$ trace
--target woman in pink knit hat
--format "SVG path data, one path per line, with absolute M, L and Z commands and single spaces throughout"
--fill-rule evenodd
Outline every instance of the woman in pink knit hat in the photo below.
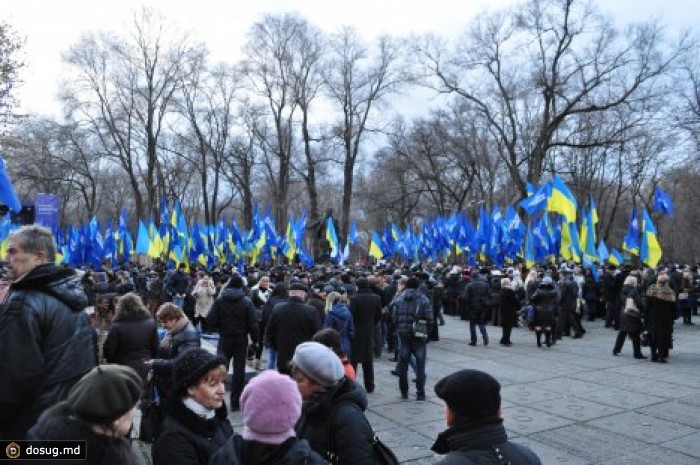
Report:
M 306 440 L 297 438 L 294 428 L 301 414 L 302 399 L 296 383 L 289 377 L 272 370 L 267 370 L 252 379 L 243 390 L 240 401 L 244 427 L 242 435 L 235 434 L 211 459 L 210 465 L 244 465 L 280 464 L 291 465 L 300 464 L 318 465 L 327 463 L 317 453 L 313 451 Z

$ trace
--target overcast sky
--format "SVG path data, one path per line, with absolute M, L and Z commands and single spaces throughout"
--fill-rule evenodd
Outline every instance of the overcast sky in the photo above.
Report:
M 56 96 L 62 71 L 61 54 L 77 41 L 81 34 L 93 30 L 108 30 L 117 32 L 128 29 L 133 13 L 143 5 L 156 7 L 171 21 L 208 46 L 214 59 L 232 61 L 236 59 L 249 26 L 264 13 L 296 11 L 315 25 L 332 32 L 344 24 L 355 26 L 368 40 L 382 33 L 397 35 L 431 31 L 447 36 L 458 35 L 474 16 L 481 11 L 515 3 L 514 0 L 268 0 L 11 0 L 2 0 L 0 19 L 9 23 L 27 40 L 23 51 L 26 65 L 21 74 L 24 83 L 17 94 L 21 102 L 20 111 L 58 115 L 60 111 Z M 700 0 L 597 0 L 604 12 L 611 14 L 622 24 L 654 17 L 660 18 L 672 33 L 684 28 L 695 27 L 700 20 Z

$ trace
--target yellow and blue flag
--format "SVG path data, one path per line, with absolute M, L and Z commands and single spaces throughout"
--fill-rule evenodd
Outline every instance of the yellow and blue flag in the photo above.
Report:
M 653 268 L 658 264 L 662 255 L 662 250 L 658 242 L 657 231 L 645 207 L 643 211 L 642 240 L 640 255 L 640 258 L 644 263 Z
M 547 202 L 547 211 L 559 213 L 565 217 L 568 223 L 572 223 L 576 221 L 577 207 L 577 201 L 571 192 L 558 175 L 555 175 L 551 187 L 551 194 Z

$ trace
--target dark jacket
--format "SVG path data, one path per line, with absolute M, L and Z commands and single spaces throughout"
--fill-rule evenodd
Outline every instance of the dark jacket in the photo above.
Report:
M 217 410 L 214 418 L 209 420 L 202 418 L 186 407 L 180 399 L 170 397 L 167 404 L 166 415 L 159 435 L 153 444 L 152 451 L 153 465 L 203 465 L 208 464 L 211 457 L 216 451 L 223 447 L 233 434 L 233 429 L 227 418 L 227 409 L 225 404 Z
M 311 294 L 306 303 L 314 307 L 319 315 L 320 321 L 324 321 L 326 316 L 325 308 L 326 304 L 325 300 L 318 295 L 314 293 Z
M 433 452 L 447 456 L 438 465 L 499 465 L 503 463 L 509 463 L 515 465 L 542 465 L 540 460 L 528 447 L 508 441 L 507 435 L 501 419 L 497 419 L 477 424 L 465 425 L 454 425 L 440 434 L 432 447 Z M 503 461 L 498 458 L 498 452 L 503 456 Z
M 89 424 L 75 417 L 64 401 L 45 411 L 28 433 L 28 439 L 45 441 L 84 440 L 87 454 L 86 460 L 71 460 L 39 461 L 38 463 L 50 465 L 137 465 L 142 463 L 134 452 L 127 438 L 115 438 L 95 433 Z
M 222 448 L 213 455 L 208 465 L 322 465 L 327 463 L 321 456 L 311 449 L 307 441 L 293 437 L 278 445 L 267 444 L 254 441 L 247 441 L 236 433 Z
M 286 303 L 288 301 L 288 297 L 274 295 L 264 304 L 261 311 L 260 320 L 260 327 L 262 332 L 261 337 L 265 344 L 269 345 L 268 335 L 266 331 L 270 316 L 275 306 L 282 303 Z
M 584 283 L 583 288 L 583 298 L 588 301 L 594 300 L 598 300 L 600 293 L 599 285 L 596 281 L 592 276 L 587 276 Z M 589 311 L 593 311 L 593 309 L 589 309 Z
M 190 282 L 188 276 L 180 271 L 176 270 L 171 274 L 167 280 L 165 289 L 167 294 L 168 298 L 172 299 L 175 294 L 185 294 L 190 286 Z
M 255 344 L 259 339 L 259 328 L 257 312 L 251 300 L 242 289 L 228 287 L 221 294 L 214 302 L 207 317 L 207 327 L 212 330 L 218 331 L 222 338 L 247 340 L 249 334 Z
M 559 292 L 557 288 L 554 284 L 548 284 L 540 283 L 537 289 L 533 295 L 531 301 L 535 308 L 535 315 L 534 324 L 537 326 L 549 326 L 554 324 L 556 318 L 559 314 Z
M 662 349 L 671 348 L 672 342 L 673 321 L 677 310 L 676 306 L 675 293 L 670 287 L 656 284 L 649 287 L 646 296 L 646 323 L 649 334 L 657 348 Z
M 480 277 L 472 279 L 470 283 L 466 286 L 463 292 L 463 301 L 466 306 L 467 313 L 474 319 L 484 318 L 486 313 L 490 310 L 491 300 L 491 290 L 488 282 L 484 279 Z
M 118 314 L 113 321 L 103 347 L 103 352 L 107 362 L 130 366 L 145 380 L 150 368 L 142 362 L 153 359 L 157 356 L 158 350 L 157 325 L 149 313 L 144 311 L 143 313 L 133 314 Z
M 336 302 L 325 317 L 324 328 L 330 328 L 334 329 L 339 333 L 341 340 L 341 349 L 344 354 L 350 356 L 351 354 L 351 342 L 355 335 L 355 329 L 353 317 L 347 305 L 343 302 Z
M 374 333 L 375 325 L 381 320 L 382 312 L 381 298 L 371 291 L 371 288 L 364 288 L 357 289 L 357 293 L 350 299 L 350 312 L 352 312 L 355 334 L 351 342 L 352 351 L 350 355 L 353 363 L 363 363 L 372 362 L 374 357 L 373 350 Z
M 373 464 L 373 448 L 371 444 L 373 437 L 373 431 L 364 414 L 368 402 L 366 393 L 358 384 L 345 377 L 342 382 L 335 386 L 329 388 L 315 401 L 309 402 L 304 405 L 301 418 L 296 427 L 297 437 L 307 439 L 313 449 L 322 457 L 326 457 L 329 443 L 333 453 L 339 457 L 339 465 Z
M 503 287 L 500 292 L 500 303 L 502 326 L 515 326 L 517 323 L 517 313 L 520 307 L 520 302 L 514 290 Z
M 574 279 L 568 277 L 559 282 L 560 299 L 560 303 L 559 305 L 561 309 L 567 311 L 571 311 L 575 310 L 577 304 L 578 288 L 577 284 L 572 280 Z
M 162 396 L 167 395 L 172 385 L 173 367 L 174 360 L 179 353 L 189 349 L 202 346 L 200 338 L 191 322 L 188 322 L 186 326 L 180 331 L 172 335 L 168 341 L 162 341 L 158 351 L 158 358 L 154 360 L 152 367 L 155 377 L 156 384 Z
M 289 301 L 275 306 L 268 322 L 266 330 L 268 340 L 271 347 L 277 350 L 277 368 L 282 373 L 289 373 L 288 362 L 292 359 L 296 347 L 303 342 L 310 341 L 315 333 L 322 327 L 315 308 L 305 304 L 299 299 L 295 297 L 290 297 Z
M 622 307 L 620 323 L 620 330 L 632 333 L 640 333 L 643 329 L 641 316 L 644 312 L 644 302 L 637 288 L 629 285 L 624 285 L 621 293 Z M 627 298 L 632 298 L 640 312 L 640 317 L 636 317 L 629 315 L 624 312 Z
M 0 438 L 24 439 L 27 431 L 45 409 L 65 399 L 70 389 L 78 379 L 96 365 L 96 336 L 88 316 L 83 310 L 87 305 L 87 298 L 80 280 L 74 271 L 48 264 L 38 267 L 11 284 L 8 295 L 0 310 L 0 431 Z
M 397 334 L 402 337 L 409 337 L 413 335 L 412 326 L 417 316 L 428 320 L 429 324 L 433 322 L 433 314 L 432 307 L 429 300 L 426 296 L 416 289 L 405 289 L 403 293 L 397 296 L 391 305 L 392 319 L 396 327 Z

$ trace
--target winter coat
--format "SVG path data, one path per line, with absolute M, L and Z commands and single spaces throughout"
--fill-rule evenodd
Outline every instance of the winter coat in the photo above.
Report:
M 583 299 L 589 301 L 594 300 L 598 300 L 600 295 L 599 285 L 592 276 L 587 276 L 584 283 L 583 288 Z
M 675 293 L 669 286 L 661 286 L 655 284 L 650 286 L 647 291 L 645 319 L 650 338 L 653 338 L 656 346 L 660 349 L 671 348 L 672 339 L 673 323 L 676 313 L 676 308 Z
M 502 326 L 513 326 L 517 325 L 518 319 L 517 314 L 520 307 L 520 302 L 515 291 L 509 288 L 503 287 L 500 292 L 500 303 Z
M 212 280 L 203 281 L 205 280 L 199 280 L 192 291 L 193 298 L 194 296 L 196 300 L 195 307 L 195 316 L 206 318 L 211 308 L 214 301 L 214 297 L 216 294 L 216 289 Z
M 559 314 L 559 292 L 557 288 L 554 284 L 545 284 L 541 283 L 533 295 L 531 300 L 535 308 L 535 316 L 533 324 L 536 326 L 553 326 L 556 318 Z
M 326 304 L 325 300 L 316 294 L 311 294 L 306 303 L 314 307 L 319 315 L 320 321 L 325 321 L 326 315 L 325 308 Z
M 353 316 L 346 304 L 339 302 L 334 304 L 326 316 L 324 324 L 324 328 L 333 328 L 340 334 L 341 340 L 341 349 L 345 355 L 351 356 L 351 342 L 355 335 L 355 328 L 353 320 Z
M 541 465 L 541 461 L 534 452 L 525 446 L 508 441 L 507 434 L 500 418 L 479 423 L 460 425 L 454 425 L 445 431 L 439 434 L 436 441 L 432 447 L 433 452 L 447 456 L 438 465 L 499 465 L 503 463 L 511 463 L 515 465 Z M 503 457 L 503 461 L 499 459 L 497 449 Z
M 215 300 L 207 317 L 207 327 L 214 331 L 218 331 L 221 338 L 225 338 L 239 340 L 244 340 L 247 345 L 248 334 L 255 344 L 259 339 L 259 333 L 258 314 L 251 300 L 242 289 L 229 287 L 224 290 L 219 297 Z
M 116 438 L 98 434 L 94 431 L 91 425 L 75 417 L 73 413 L 68 407 L 66 402 L 61 402 L 47 409 L 39 418 L 36 424 L 28 431 L 28 440 L 55 441 L 74 441 L 78 440 L 85 441 L 86 453 L 86 460 L 66 460 L 46 461 L 42 460 L 38 462 L 43 464 L 68 465 L 140 465 L 141 461 L 132 448 L 128 440 L 124 437 Z
M 167 295 L 170 300 L 177 294 L 184 295 L 187 291 L 189 287 L 190 283 L 189 277 L 180 271 L 176 270 L 169 276 L 166 282 L 165 290 Z
M 473 278 L 463 291 L 463 301 L 470 318 L 474 318 L 476 322 L 486 317 L 486 314 L 490 311 L 491 297 L 491 290 L 489 284 L 485 279 L 479 278 Z
M 261 339 L 266 343 L 264 344 L 269 345 L 268 336 L 266 330 L 269 319 L 275 306 L 281 303 L 285 303 L 288 301 L 288 297 L 276 296 L 271 296 L 269 300 L 264 304 L 260 313 L 259 327 L 262 332 Z
M 247 441 L 236 433 L 224 446 L 211 457 L 210 465 L 322 465 L 327 463 L 320 455 L 311 449 L 307 441 L 293 437 L 278 445 L 261 443 L 256 441 Z
M 577 303 L 578 291 L 578 286 L 571 278 L 566 278 L 559 283 L 560 302 L 559 305 L 562 310 L 567 311 L 574 311 L 576 307 Z
M 363 363 L 372 362 L 374 357 L 373 353 L 374 335 L 375 325 L 381 320 L 382 310 L 381 299 L 368 288 L 360 288 L 350 301 L 350 312 L 352 313 L 355 333 L 351 343 L 351 358 L 354 363 Z
M 367 395 L 362 387 L 348 378 L 344 378 L 338 385 L 330 387 L 316 400 L 306 402 L 302 411 L 302 416 L 296 426 L 297 437 L 307 440 L 313 450 L 323 457 L 327 457 L 329 443 L 332 452 L 339 457 L 339 465 L 374 464 L 372 441 L 374 433 L 364 413 L 368 404 Z
M 642 320 L 641 315 L 644 311 L 644 302 L 637 288 L 633 286 L 624 285 L 621 294 L 622 308 L 620 322 L 620 330 L 630 333 L 640 333 L 642 330 Z M 638 317 L 630 316 L 624 312 L 627 299 L 632 297 L 637 307 L 640 311 L 640 316 Z
M 74 271 L 49 264 L 39 266 L 11 284 L 9 293 L 0 309 L 0 407 L 0 437 L 21 440 L 45 409 L 65 399 L 71 387 L 97 363 L 96 334 L 84 309 L 87 305 L 87 298 L 80 280 Z
M 314 307 L 307 305 L 295 297 L 290 297 L 289 301 L 275 306 L 267 324 L 266 331 L 270 346 L 277 350 L 277 369 L 282 373 L 289 373 L 288 364 L 291 360 L 297 346 L 303 342 L 310 341 L 315 333 L 322 327 Z
M 207 465 L 212 455 L 227 443 L 229 439 L 233 434 L 233 429 L 227 418 L 227 409 L 225 404 L 217 410 L 214 418 L 208 420 L 199 416 L 184 405 L 181 399 L 170 398 L 167 404 L 166 413 L 161 430 L 152 447 L 152 452 L 153 465 Z
M 157 356 L 158 350 L 157 326 L 155 321 L 148 312 L 134 314 L 117 314 L 113 321 L 103 347 L 104 356 L 107 362 L 129 366 L 135 370 L 145 382 L 150 367 L 143 363 L 147 360 L 153 359 Z
M 171 336 L 168 343 L 159 345 L 158 356 L 154 361 L 152 367 L 155 377 L 156 384 L 162 396 L 167 396 L 172 386 L 173 366 L 174 360 L 178 354 L 192 348 L 201 347 L 201 340 L 194 326 L 188 321 L 187 325 L 181 330 Z
M 413 334 L 413 324 L 417 316 L 421 318 L 426 318 L 431 325 L 433 321 L 433 314 L 432 307 L 428 298 L 419 291 L 415 289 L 406 289 L 394 299 L 391 305 L 392 318 L 398 335 L 404 337 L 411 337 Z

